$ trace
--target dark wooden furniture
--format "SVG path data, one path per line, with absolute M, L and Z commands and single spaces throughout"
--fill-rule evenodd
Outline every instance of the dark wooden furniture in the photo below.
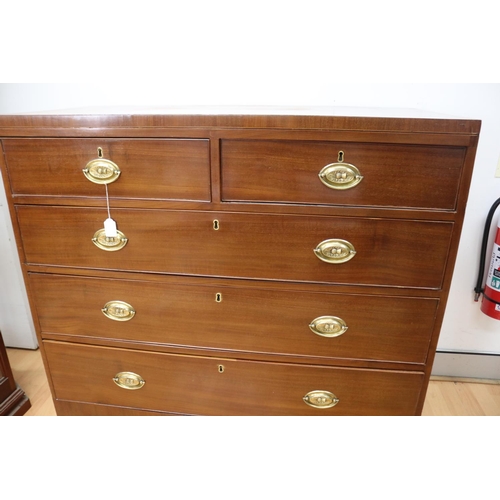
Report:
M 252 112 L 252 110 L 215 112 L 169 110 L 155 114 L 0 116 L 1 164 L 31 305 L 57 414 L 111 415 L 166 414 L 232 415 L 417 415 L 421 413 L 454 267 L 480 128 L 480 121 L 407 116 L 398 117 L 338 114 L 338 110 Z M 106 189 L 109 195 L 111 217 L 117 222 L 117 236 L 104 235 L 104 220 L 108 217 Z
M 0 331 L 0 416 L 22 416 L 30 409 L 31 404 L 28 398 L 20 387 L 16 384 L 9 361 L 2 336 Z

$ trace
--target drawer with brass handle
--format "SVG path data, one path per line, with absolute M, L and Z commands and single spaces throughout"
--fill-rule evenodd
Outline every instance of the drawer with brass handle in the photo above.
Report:
M 64 400 L 122 406 L 139 409 L 213 415 L 414 415 L 424 373 L 413 372 L 339 368 L 282 363 L 270 363 L 198 356 L 185 356 L 46 341 L 44 345 L 54 387 L 56 400 Z M 122 373 L 116 374 L 116 366 L 121 366 Z M 221 364 L 225 370 L 218 369 Z
M 110 198 L 210 201 L 210 164 L 208 139 L 159 139 L 151 140 L 82 138 L 78 139 L 5 139 L 3 144 L 12 190 L 15 195 L 25 195 L 79 197 L 105 197 L 105 188 L 100 184 L 108 184 Z
M 92 242 L 96 229 L 102 226 L 103 210 L 59 207 L 17 206 L 27 261 L 31 264 L 103 269 L 114 269 L 188 275 L 228 277 L 306 282 L 394 286 L 439 289 L 442 285 L 454 223 L 344 217 L 307 217 L 287 215 L 238 214 L 221 212 L 140 210 L 115 209 L 113 215 L 127 239 L 127 245 L 115 252 L 102 251 Z M 355 248 L 355 257 L 334 265 L 320 259 L 318 253 L 337 261 L 332 251 L 338 246 L 342 253 L 348 248 Z M 325 240 L 344 243 L 336 246 Z M 218 222 L 216 231 L 213 223 L 215 217 Z
M 394 207 L 448 210 L 454 210 L 457 202 L 457 190 L 465 157 L 466 148 L 459 146 L 442 147 L 406 144 L 389 144 L 312 141 L 254 140 L 235 139 L 221 141 L 222 197 L 224 201 L 366 206 L 371 207 Z
M 270 353 L 319 359 L 346 359 L 425 364 L 438 303 L 438 299 L 378 296 L 329 292 L 308 292 L 292 286 L 269 288 L 220 285 L 215 279 L 202 284 L 186 277 L 182 282 L 166 277 L 161 281 L 107 279 L 30 273 L 30 283 L 36 304 L 43 338 L 64 334 L 69 340 L 81 337 L 120 340 L 143 343 L 215 349 L 237 353 Z

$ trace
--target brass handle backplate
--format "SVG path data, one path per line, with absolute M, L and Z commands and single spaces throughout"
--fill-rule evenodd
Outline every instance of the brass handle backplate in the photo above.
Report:
M 135 373 L 131 372 L 118 372 L 113 379 L 114 383 L 123 389 L 132 390 L 137 390 L 142 388 L 145 384 L 145 380 L 139 375 Z
M 85 177 L 92 182 L 98 184 L 110 184 L 117 180 L 121 172 L 118 166 L 113 162 L 109 160 L 101 158 L 97 158 L 89 162 L 83 170 Z
M 106 236 L 104 228 L 97 230 L 92 239 L 93 243 L 99 248 L 106 251 L 117 251 L 123 248 L 127 244 L 128 240 L 125 236 L 121 231 L 117 231 L 117 236 L 111 237 Z
M 317 390 L 310 392 L 303 397 L 304 402 L 310 406 L 315 408 L 324 409 L 331 408 L 339 403 L 339 399 L 332 393 L 328 391 Z
M 314 250 L 315 255 L 322 261 L 333 264 L 340 264 L 349 261 L 356 255 L 356 251 L 353 245 L 349 241 L 338 239 L 331 239 L 321 242 Z
M 332 189 L 341 190 L 346 190 L 354 187 L 361 182 L 363 178 L 358 168 L 354 165 L 342 162 L 327 164 L 318 174 L 320 179 L 323 184 Z
M 348 327 L 344 320 L 340 318 L 333 316 L 321 316 L 313 320 L 309 326 L 312 332 L 320 336 L 332 338 L 333 337 L 337 337 L 343 334 L 347 331 Z
M 128 321 L 132 319 L 135 315 L 135 311 L 133 307 L 129 304 L 125 302 L 116 300 L 107 302 L 102 309 L 103 314 L 108 318 L 117 321 Z

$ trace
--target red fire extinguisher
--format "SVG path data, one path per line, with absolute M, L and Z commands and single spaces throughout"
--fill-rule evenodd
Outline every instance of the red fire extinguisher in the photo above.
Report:
M 497 208 L 500 204 L 500 198 L 491 207 L 486 221 L 483 236 L 479 269 L 478 278 L 475 289 L 475 301 L 477 302 L 481 294 L 483 295 L 481 306 L 481 311 L 488 316 L 495 319 L 500 320 L 500 219 L 498 224 L 494 243 L 491 258 L 488 274 L 483 289 L 483 280 L 485 268 L 486 253 L 491 223 L 494 214 Z

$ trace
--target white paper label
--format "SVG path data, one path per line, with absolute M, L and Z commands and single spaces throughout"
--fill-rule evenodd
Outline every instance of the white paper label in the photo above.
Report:
M 117 229 L 116 222 L 112 219 L 111 218 L 107 218 L 104 222 L 105 236 L 108 237 L 116 237 L 117 235 Z

